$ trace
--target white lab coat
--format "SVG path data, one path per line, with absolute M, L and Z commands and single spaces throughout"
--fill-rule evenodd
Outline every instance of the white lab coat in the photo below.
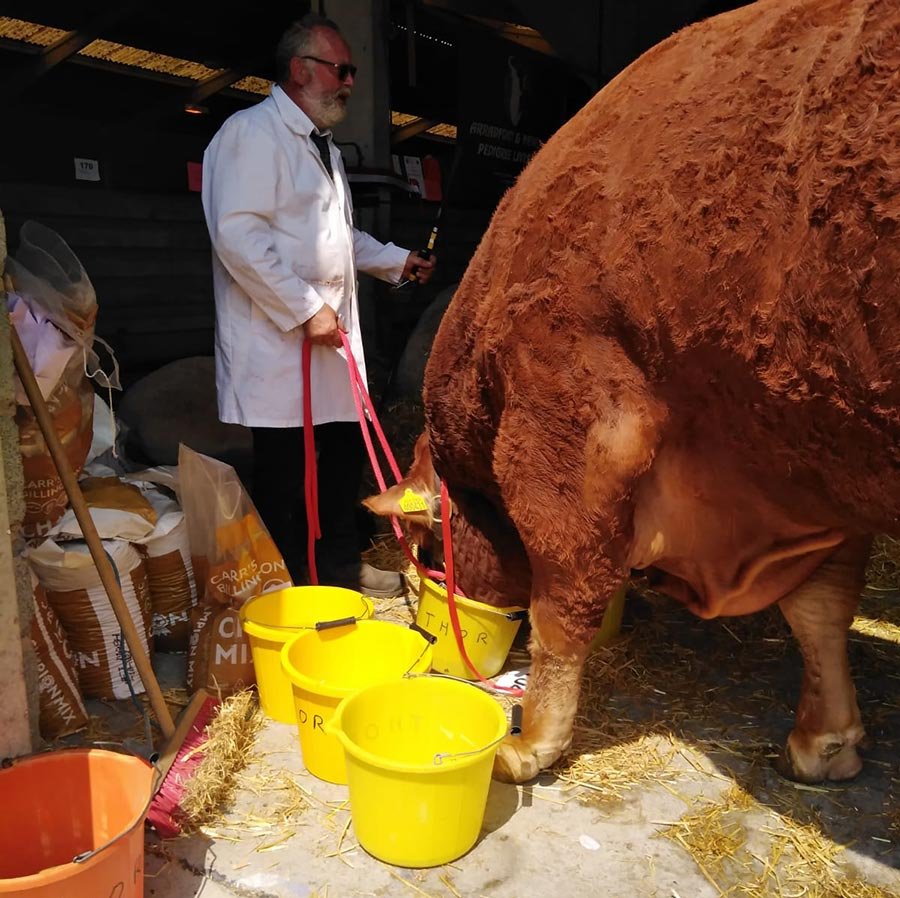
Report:
M 222 422 L 264 427 L 302 426 L 301 350 L 304 334 L 301 325 L 327 303 L 343 318 L 353 353 L 363 377 L 365 372 L 357 293 L 357 269 L 393 283 L 398 282 L 409 252 L 390 243 L 384 244 L 353 227 L 351 196 L 339 151 L 331 144 L 332 181 L 309 135 L 314 126 L 310 118 L 276 85 L 269 98 L 230 117 L 213 138 L 204 155 L 202 200 L 213 248 L 213 271 L 216 312 L 216 375 L 219 415 Z M 357 420 L 343 350 L 313 346 L 311 382 L 313 423 Z

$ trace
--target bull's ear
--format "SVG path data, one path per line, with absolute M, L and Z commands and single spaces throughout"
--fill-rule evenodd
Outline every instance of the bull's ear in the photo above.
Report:
M 412 487 L 408 481 L 404 481 L 399 484 L 388 489 L 382 493 L 371 496 L 362 503 L 374 513 L 383 516 L 396 516 L 406 518 L 413 521 L 428 523 L 430 516 L 430 497 L 424 495 Z

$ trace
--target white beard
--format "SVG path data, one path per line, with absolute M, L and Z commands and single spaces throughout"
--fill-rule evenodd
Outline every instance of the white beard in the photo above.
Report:
M 313 115 L 309 116 L 314 119 L 320 129 L 325 130 L 331 129 L 346 118 L 347 110 L 346 100 L 342 100 L 336 96 L 332 95 L 311 101 Z

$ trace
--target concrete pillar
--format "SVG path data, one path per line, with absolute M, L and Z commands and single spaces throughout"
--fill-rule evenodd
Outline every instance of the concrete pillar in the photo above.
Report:
M 386 0 L 328 0 L 326 7 L 327 15 L 337 23 L 351 48 L 358 71 L 347 119 L 335 129 L 335 139 L 339 142 L 354 142 L 361 148 L 364 166 L 390 168 L 390 128 L 389 83 L 386 40 L 388 7 Z M 345 161 L 350 165 L 356 165 L 356 159 L 351 147 L 345 148 Z
M 354 61 L 358 68 L 347 119 L 334 129 L 335 141 L 340 144 L 346 166 L 351 169 L 360 165 L 366 168 L 390 169 L 390 115 L 387 37 L 389 6 L 386 0 L 326 0 L 324 12 L 337 24 L 352 50 Z M 375 286 L 370 278 L 362 276 L 359 286 L 359 301 L 365 351 L 372 373 L 377 366 L 373 364 L 377 351 L 375 317 Z M 385 242 L 389 240 L 390 208 L 388 190 L 382 190 L 377 206 L 357 210 L 356 221 L 358 227 Z
M 0 285 L 0 439 L 2 462 L 0 466 L 0 758 L 15 757 L 34 751 L 39 741 L 36 666 L 30 640 L 30 629 L 33 604 L 29 571 L 22 556 L 21 524 L 24 512 L 23 476 L 14 413 L 13 367 L 9 333 L 10 323 L 6 310 L 5 293 Z M 2 221 L 0 216 L 0 273 L 5 266 L 5 244 Z

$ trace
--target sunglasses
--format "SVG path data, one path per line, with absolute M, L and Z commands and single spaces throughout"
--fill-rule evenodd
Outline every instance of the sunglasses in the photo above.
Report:
M 313 56 L 305 55 L 299 58 L 311 60 L 320 64 L 329 66 L 335 69 L 338 79 L 343 82 L 350 76 L 355 77 L 357 72 L 357 66 L 351 63 L 336 63 Z

